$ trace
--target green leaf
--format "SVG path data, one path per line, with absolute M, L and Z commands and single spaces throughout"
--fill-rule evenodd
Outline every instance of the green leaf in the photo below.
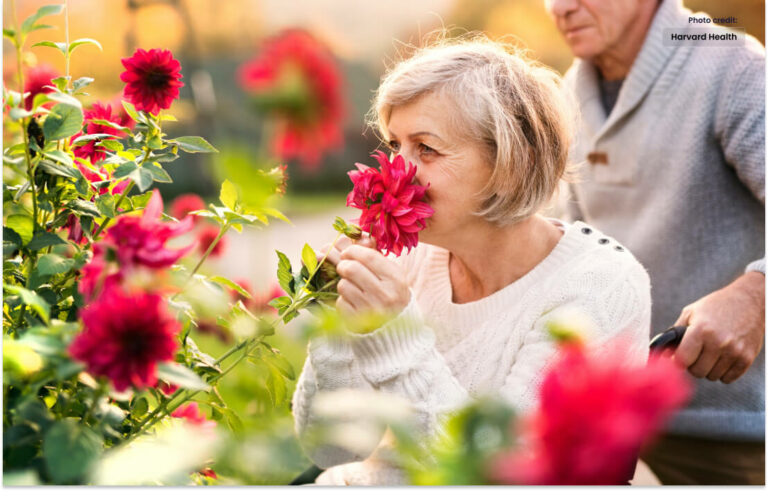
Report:
M 80 46 L 85 45 L 93 45 L 97 47 L 100 51 L 104 51 L 101 45 L 98 41 L 90 38 L 80 38 L 70 43 L 69 48 L 69 53 L 71 53 Z
M 73 88 L 75 92 L 91 84 L 94 80 L 93 78 L 89 77 L 81 77 L 79 78 L 73 82 Z
M 292 295 L 294 290 L 289 287 L 293 279 L 293 274 L 290 261 L 286 255 L 279 251 L 276 251 L 279 260 L 277 274 L 279 284 L 284 291 Z
M 42 275 L 51 275 L 65 273 L 72 269 L 75 263 L 74 259 L 66 258 L 56 254 L 45 254 L 38 259 L 37 268 L 38 272 Z
M 260 211 L 267 215 L 274 217 L 289 224 L 293 224 L 283 213 L 276 209 L 272 208 L 267 208 L 261 207 Z M 249 213 L 253 212 L 250 210 L 245 210 Z
M 210 386 L 203 381 L 195 372 L 185 366 L 174 363 L 159 363 L 157 369 L 157 377 L 169 383 L 174 384 L 182 388 L 194 390 L 210 390 Z
M 15 214 L 6 217 L 6 221 L 5 226 L 13 230 L 21 237 L 23 242 L 22 245 L 26 244 L 32 239 L 33 233 L 33 224 L 32 217 L 28 215 Z
M 111 151 L 122 151 L 124 147 L 119 141 L 112 139 L 105 139 L 101 141 L 96 145 Z
M 45 153 L 47 157 L 53 160 L 69 166 L 73 166 L 73 161 L 71 156 L 67 153 L 63 151 L 59 150 L 52 150 Z
M 295 371 L 293 367 L 286 357 L 274 349 L 272 349 L 271 354 L 263 358 L 265 361 L 279 370 L 282 375 L 291 380 L 295 380 L 296 376 Z
M 24 20 L 21 26 L 21 33 L 25 35 L 34 30 L 34 24 L 41 18 L 46 16 L 59 14 L 63 11 L 64 5 L 62 4 L 57 4 L 55 5 L 47 5 L 39 8 L 36 13 L 30 16 Z
M 150 170 L 144 167 L 140 167 L 130 173 L 128 177 L 135 182 L 141 192 L 147 191 L 152 184 L 154 180 L 154 176 Z
M 65 93 L 61 92 L 54 92 L 46 93 L 48 100 L 76 107 L 82 110 L 82 105 L 79 99 Z
M 96 218 L 102 217 L 96 205 L 92 202 L 80 199 L 76 199 L 67 203 L 66 207 L 70 208 L 74 213 L 80 216 L 84 215 L 89 216 Z
M 107 138 L 115 136 L 110 134 L 104 133 L 94 133 L 92 134 L 86 134 L 79 137 L 72 141 L 72 145 L 77 146 L 82 146 L 90 142 Z
M 98 209 L 102 215 L 111 218 L 115 218 L 114 206 L 115 208 L 115 199 L 113 195 L 106 193 L 96 198 L 96 205 Z
M 17 46 L 17 43 L 15 35 L 15 31 L 14 29 L 4 28 L 3 31 L 3 37 L 7 39 L 15 46 Z
M 222 184 L 219 198 L 222 204 L 227 207 L 231 210 L 235 210 L 238 199 L 238 194 L 236 186 L 228 180 L 226 178 Z
M 135 417 L 140 417 L 145 415 L 148 411 L 149 407 L 147 399 L 144 397 L 133 398 L 133 400 L 131 403 L 131 414 Z
M 66 104 L 59 103 L 55 106 L 47 116 L 43 125 L 43 131 L 46 141 L 60 140 L 71 136 L 80 131 L 83 123 L 83 113 L 81 108 Z
M 24 109 L 16 107 L 18 108 L 13 108 L 9 111 L 9 115 L 13 120 L 17 121 L 22 119 L 33 115 L 35 113 L 32 111 L 28 111 Z
M 60 42 L 45 41 L 41 41 L 32 45 L 32 47 L 36 47 L 40 46 L 53 48 L 59 50 L 62 54 L 66 54 L 66 43 Z
M 38 163 L 38 169 L 48 174 L 77 179 L 83 174 L 76 168 L 71 166 L 57 164 L 46 160 L 43 160 Z
M 250 293 L 235 282 L 223 277 L 219 276 L 215 276 L 207 279 L 210 281 L 221 284 L 231 289 L 236 291 L 240 294 L 246 298 L 250 299 L 251 297 Z
M 189 153 L 218 153 L 218 150 L 214 148 L 211 144 L 201 137 L 197 136 L 183 136 L 168 141 L 168 143 L 175 144 L 182 150 Z
M 118 166 L 118 168 L 114 171 L 113 175 L 113 179 L 118 179 L 129 175 L 133 172 L 138 169 L 138 165 L 133 161 L 128 161 Z
M 89 428 L 79 424 L 72 420 L 61 420 L 54 424 L 45 435 L 43 443 L 43 454 L 47 471 L 56 484 L 66 484 L 73 483 L 84 477 L 101 452 L 102 443 L 99 437 Z
M 49 246 L 62 245 L 68 244 L 69 243 L 54 233 L 42 231 L 37 231 L 27 246 L 31 250 L 39 250 Z
M 160 166 L 153 163 L 148 163 L 143 167 L 152 174 L 153 180 L 158 182 L 169 183 L 173 182 L 169 174 Z
M 51 81 L 59 90 L 63 92 L 65 90 L 68 83 L 71 77 L 62 76 L 51 79 Z M 39 94 L 35 96 L 37 105 L 37 97 L 43 95 L 41 96 L 46 96 L 47 101 L 47 94 Z M 41 103 L 46 101 L 40 101 Z
M 268 303 L 269 305 L 279 310 L 287 307 L 291 304 L 292 300 L 289 296 L 283 296 L 272 299 Z
M 22 303 L 28 306 L 32 309 L 47 323 L 49 320 L 50 307 L 48 303 L 40 297 L 37 293 L 15 285 L 4 285 L 3 288 L 10 293 L 18 295 Z
M 272 365 L 268 365 L 269 371 L 266 382 L 266 387 L 271 397 L 274 406 L 279 406 L 285 401 L 287 394 L 287 390 L 285 381 L 279 370 Z
M 137 195 L 130 197 L 131 202 L 133 209 L 141 209 L 145 208 L 148 202 L 152 196 L 152 192 L 148 192 L 146 193 Z
M 141 116 L 139 114 L 133 104 L 125 100 L 121 100 L 121 103 L 126 112 L 129 116 L 133 120 L 137 122 L 144 122 L 147 120 Z
M 309 274 L 312 274 L 317 267 L 318 262 L 317 257 L 315 253 L 309 244 L 305 244 L 302 250 L 301 258 L 304 264 L 307 268 Z

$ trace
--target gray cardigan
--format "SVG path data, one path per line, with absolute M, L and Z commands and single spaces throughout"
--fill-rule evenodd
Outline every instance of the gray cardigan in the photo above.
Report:
M 580 132 L 571 157 L 581 163 L 581 181 L 573 186 L 568 219 L 580 219 L 594 225 L 626 245 L 650 273 L 652 289 L 652 321 L 654 334 L 672 325 L 686 305 L 730 283 L 747 269 L 765 272 L 765 147 L 765 48 L 749 35 L 743 47 L 665 46 L 661 38 L 665 28 L 687 28 L 690 12 L 677 0 L 664 0 L 655 16 L 643 46 L 622 87 L 614 109 L 607 117 L 601 102 L 597 71 L 591 63 L 578 59 L 565 75 L 566 86 L 575 92 L 581 108 Z M 669 425 L 669 433 L 729 440 L 764 440 L 764 353 L 763 349 L 746 375 L 729 385 L 698 378 L 693 402 Z M 713 31 L 727 32 L 725 28 L 710 25 Z

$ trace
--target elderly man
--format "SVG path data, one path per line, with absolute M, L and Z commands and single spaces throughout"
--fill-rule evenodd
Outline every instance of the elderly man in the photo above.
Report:
M 625 244 L 649 271 L 653 292 L 653 334 L 677 324 L 689 327 L 674 355 L 697 380 L 694 399 L 667 428 L 667 433 L 644 458 L 664 484 L 764 484 L 764 352 L 762 348 L 765 328 L 764 192 L 765 182 L 765 48 L 753 37 L 715 25 L 705 14 L 694 14 L 677 0 L 545 0 L 547 8 L 577 59 L 566 75 L 566 85 L 576 96 L 583 116 L 571 158 L 583 163 L 579 181 L 572 188 L 569 218 L 586 220 Z

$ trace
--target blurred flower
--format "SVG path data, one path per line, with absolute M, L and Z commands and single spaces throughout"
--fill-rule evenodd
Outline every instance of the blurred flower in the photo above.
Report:
M 184 219 L 190 211 L 204 210 L 206 205 L 202 198 L 196 194 L 192 193 L 182 194 L 175 198 L 171 205 L 171 215 L 180 220 Z M 192 219 L 196 224 L 203 220 L 202 216 L 192 215 Z
M 275 298 L 285 295 L 285 293 L 279 285 L 274 283 L 267 290 L 253 294 L 248 304 L 248 307 L 258 312 L 276 312 L 278 311 L 268 304 L 269 302 Z
M 206 477 L 213 479 L 218 479 L 218 477 L 216 473 L 213 469 L 209 468 L 206 468 L 198 472 L 203 476 Z
M 172 384 L 158 379 L 156 386 L 163 394 L 167 395 L 171 395 L 179 389 L 179 385 Z
M 35 96 L 40 93 L 50 93 L 54 91 L 52 79 L 60 77 L 60 74 L 50 66 L 45 64 L 41 64 L 29 69 L 26 73 L 24 79 L 24 92 L 29 92 L 29 94 L 25 99 L 25 109 L 31 110 L 32 108 Z
M 78 216 L 74 214 L 70 214 L 64 227 L 68 229 L 68 234 L 67 239 L 74 242 L 78 244 L 84 244 L 87 240 L 83 233 L 80 220 Z
M 532 485 L 593 485 L 626 483 L 641 450 L 661 428 L 666 419 L 686 402 L 691 389 L 682 369 L 667 357 L 652 356 L 646 366 L 627 366 L 627 352 L 621 346 L 600 357 L 587 357 L 582 344 L 570 341 L 562 347 L 559 359 L 551 366 L 540 388 L 540 407 L 523 424 L 523 438 L 528 444 L 498 457 L 492 464 L 492 477 L 496 482 Z
M 378 249 L 399 256 L 404 247 L 409 249 L 418 245 L 418 232 L 425 227 L 424 219 L 430 217 L 434 212 L 430 206 L 422 201 L 428 186 L 421 186 L 412 184 L 416 171 L 416 166 L 409 162 L 407 169 L 404 158 L 398 154 L 391 163 L 383 152 L 378 151 L 372 156 L 381 164 L 378 170 L 359 163 L 355 164 L 358 170 L 347 172 L 355 188 L 347 195 L 347 205 L 362 210 L 359 225 L 363 231 L 369 232 L 376 241 Z
M 127 70 L 121 74 L 120 79 L 125 82 L 124 97 L 137 108 L 156 115 L 160 110 L 169 108 L 174 100 L 179 97 L 179 88 L 185 85 L 179 80 L 183 77 L 180 72 L 181 66 L 169 50 L 153 49 L 146 51 L 142 49 L 137 49 L 131 58 L 122 58 L 121 62 Z
M 312 169 L 317 167 L 323 154 L 343 144 L 343 102 L 341 92 L 342 76 L 330 52 L 322 44 L 306 31 L 295 29 L 289 29 L 265 41 L 262 50 L 257 56 L 240 66 L 237 75 L 241 87 L 252 96 L 259 109 L 276 117 L 277 122 L 272 142 L 272 151 L 280 158 L 285 160 L 295 158 L 306 167 Z
M 141 292 L 127 293 L 120 288 L 113 286 L 105 290 L 100 297 L 82 310 L 80 314 L 85 329 L 74 339 L 69 350 L 74 358 L 85 363 L 90 374 L 105 376 L 111 380 L 116 390 L 122 391 L 133 385 L 139 389 L 156 385 L 156 365 L 161 362 L 172 361 L 178 346 L 176 335 L 181 327 L 166 306 L 166 300 L 159 295 Z
M 174 410 L 171 414 L 172 417 L 185 419 L 186 421 L 203 428 L 211 428 L 216 426 L 216 423 L 207 419 L 204 414 L 199 408 L 196 402 L 190 402 Z
M 194 244 L 181 249 L 174 250 L 165 248 L 165 243 L 172 238 L 182 235 L 191 229 L 193 225 L 191 217 L 187 217 L 179 222 L 164 222 L 160 220 L 163 207 L 162 197 L 158 190 L 154 190 L 152 195 L 141 217 L 123 215 L 119 217 L 114 225 L 107 230 L 104 243 L 114 247 L 118 263 L 123 267 L 142 265 L 151 268 L 165 268 L 172 265 L 193 248 Z
M 214 336 L 224 343 L 228 344 L 233 340 L 232 335 L 226 327 L 218 324 L 215 320 L 207 319 L 197 319 L 197 332 L 208 334 Z
M 100 124 L 93 122 L 95 120 L 104 120 L 119 124 L 121 120 L 118 115 L 113 115 L 111 106 L 100 102 L 96 102 L 91 109 L 84 112 L 84 117 L 86 125 L 85 132 L 79 132 L 71 138 L 73 140 L 85 134 L 108 134 L 120 137 L 124 136 L 123 132 L 109 126 Z M 95 163 L 105 159 L 107 155 L 106 151 L 101 147 L 96 146 L 102 139 L 88 141 L 85 145 L 73 147 L 73 151 L 76 157 L 88 159 L 93 163 Z M 110 139 L 106 137 L 103 139 Z
M 206 252 L 218 235 L 220 230 L 216 225 L 211 225 L 202 229 L 197 236 L 199 245 L 199 251 L 202 255 Z M 213 249 L 210 254 L 210 257 L 218 257 L 223 253 L 227 246 L 226 237 L 222 236 Z
M 93 170 L 90 168 L 79 162 L 75 162 L 77 167 L 83 175 L 91 184 L 93 189 L 99 193 L 99 195 L 103 195 L 109 191 L 108 186 L 95 185 L 111 179 L 106 170 Z M 128 185 L 129 181 L 125 179 L 114 186 L 111 192 L 112 195 L 118 195 L 122 193 Z M 91 201 L 96 200 L 93 197 Z
M 169 249 L 165 247 L 167 241 L 185 233 L 194 227 L 190 216 L 179 222 L 160 222 L 163 205 L 159 190 L 155 190 L 141 216 L 121 215 L 107 231 L 103 239 L 93 245 L 94 256 L 82 270 L 82 277 L 79 284 L 79 291 L 88 300 L 97 295 L 99 291 L 108 289 L 112 285 L 120 283 L 129 273 L 133 274 L 138 266 L 154 269 L 163 269 L 173 265 L 176 261 L 195 247 L 195 242 L 182 249 Z

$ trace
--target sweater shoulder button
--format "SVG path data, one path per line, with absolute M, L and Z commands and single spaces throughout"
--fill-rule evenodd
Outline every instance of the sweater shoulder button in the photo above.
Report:
M 592 233 L 592 229 L 587 227 L 585 227 L 581 229 L 581 232 L 587 235 L 591 234 Z
M 602 245 L 606 244 L 610 241 L 606 238 L 602 238 L 598 240 L 598 243 Z

